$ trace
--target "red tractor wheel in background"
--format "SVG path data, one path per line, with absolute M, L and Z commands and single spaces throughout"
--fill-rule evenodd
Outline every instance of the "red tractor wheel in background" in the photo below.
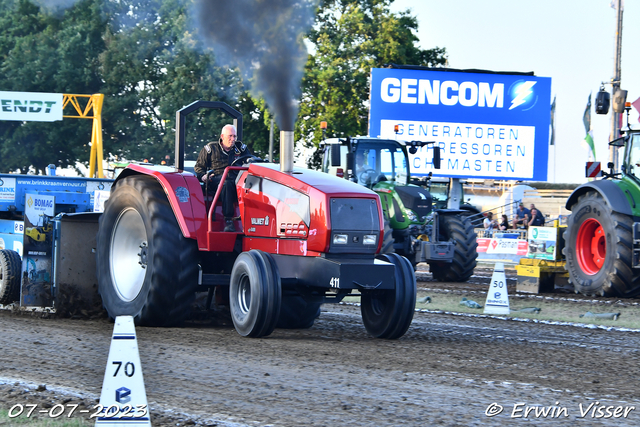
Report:
M 159 183 L 153 178 L 140 175 L 126 177 L 118 182 L 105 206 L 105 210 L 100 219 L 97 240 L 97 254 L 98 290 L 102 298 L 103 305 L 112 319 L 123 314 L 133 316 L 137 324 L 151 326 L 172 326 L 181 323 L 189 313 L 191 303 L 194 299 L 198 272 L 198 251 L 196 242 L 183 236 L 167 197 Z
M 631 217 L 613 211 L 605 199 L 596 191 L 589 191 L 579 197 L 577 201 L 571 208 L 572 213 L 569 218 L 566 231 L 564 232 L 565 246 L 563 252 L 566 259 L 566 268 L 570 274 L 570 280 L 573 284 L 576 292 L 587 295 L 632 297 L 640 294 L 640 273 L 632 268 L 633 242 L 633 235 L 632 231 L 633 221 Z

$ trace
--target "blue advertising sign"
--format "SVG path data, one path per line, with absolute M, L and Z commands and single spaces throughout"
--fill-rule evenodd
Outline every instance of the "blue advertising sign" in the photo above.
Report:
M 410 157 L 411 174 L 419 176 L 432 172 L 434 176 L 547 181 L 551 79 L 526 75 L 440 71 L 413 69 L 373 69 L 371 77 L 369 136 L 408 141 L 435 141 L 440 146 L 442 158 L 441 169 L 433 169 L 431 145 L 423 147 Z M 398 133 L 393 129 L 398 125 Z

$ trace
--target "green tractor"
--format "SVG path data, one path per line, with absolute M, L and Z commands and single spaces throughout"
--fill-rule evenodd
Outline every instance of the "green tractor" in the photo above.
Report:
M 434 278 L 439 281 L 463 282 L 470 278 L 476 265 L 477 253 L 476 235 L 472 224 L 461 209 L 434 209 L 432 194 L 421 186 L 410 184 L 411 180 L 407 148 L 412 153 L 427 143 L 415 141 L 410 142 L 364 137 L 352 138 L 345 139 L 331 138 L 324 141 L 322 171 L 351 180 L 374 190 L 380 197 L 385 219 L 385 232 L 381 253 L 395 252 L 409 259 L 415 268 L 418 263 L 427 261 Z M 434 167 L 439 168 L 439 148 L 434 146 Z
M 640 295 L 640 130 L 629 130 L 621 137 L 609 143 L 613 146 L 625 148 L 620 174 L 613 172 L 614 163 L 609 163 L 610 173 L 603 172 L 604 179 L 587 183 L 576 188 L 567 201 L 566 207 L 572 212 L 568 219 L 567 228 L 564 233 L 566 266 L 576 293 L 605 296 L 632 297 Z

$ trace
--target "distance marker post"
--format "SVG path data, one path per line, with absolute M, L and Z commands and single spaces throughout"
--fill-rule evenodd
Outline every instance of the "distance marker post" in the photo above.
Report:
M 484 309 L 484 314 L 510 314 L 510 310 L 508 297 L 506 276 L 503 263 L 496 263 L 494 269 Z
M 96 420 L 96 426 L 151 426 L 150 417 L 140 361 L 133 317 L 129 316 L 118 316 L 115 320 L 114 329 L 100 398 L 101 414 Z

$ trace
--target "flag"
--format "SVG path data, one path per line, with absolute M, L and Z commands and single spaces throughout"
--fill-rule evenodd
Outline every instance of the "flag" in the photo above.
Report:
M 617 0 L 611 0 L 610 5 L 614 10 L 617 10 L 617 4 L 618 4 Z M 621 9 L 623 12 L 624 8 L 624 0 L 622 0 L 621 3 Z
M 550 145 L 554 145 L 555 133 L 555 114 L 556 102 L 556 98 L 554 95 L 554 99 L 553 102 L 551 106 L 551 111 L 550 122 L 551 130 Z
M 590 93 L 585 111 L 583 117 L 583 122 L 585 127 L 586 135 L 584 139 L 587 143 L 589 147 L 594 161 L 596 160 L 595 148 L 593 138 L 593 133 L 591 129 L 591 93 Z
M 635 108 L 638 113 L 640 113 L 640 98 L 638 98 L 638 99 L 631 103 L 631 105 Z M 638 121 L 640 122 L 640 115 Z

